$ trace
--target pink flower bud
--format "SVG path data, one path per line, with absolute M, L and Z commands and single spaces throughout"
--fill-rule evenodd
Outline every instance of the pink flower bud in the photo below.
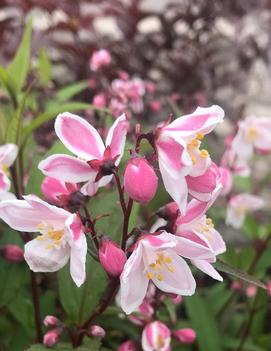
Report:
M 133 200 L 142 203 L 146 203 L 150 201 L 154 196 L 157 190 L 158 183 L 158 179 L 153 169 L 145 158 L 135 157 L 128 161 L 124 173 L 124 186 L 125 190 Z
M 111 55 L 110 54 L 107 50 L 103 49 L 101 49 L 97 51 L 93 53 L 93 54 L 90 61 L 90 69 L 93 71 L 97 71 L 101 69 L 103 67 L 107 66 L 111 63 L 112 59 Z
M 242 282 L 240 281 L 233 281 L 230 288 L 232 291 L 240 291 L 242 288 Z
M 161 104 L 159 100 L 152 100 L 150 103 L 150 108 L 153 112 L 157 112 L 161 111 L 162 106 L 161 105 Z
M 255 296 L 257 292 L 257 287 L 255 285 L 251 284 L 249 284 L 246 289 L 246 296 L 249 298 L 255 297 Z
M 97 325 L 92 325 L 89 329 L 89 330 L 88 334 L 92 336 L 102 338 L 106 335 L 105 330 L 101 327 Z
M 119 346 L 118 351 L 136 351 L 137 349 L 135 341 L 131 340 L 127 340 L 129 341 L 124 342 Z
M 190 344 L 194 342 L 196 338 L 196 333 L 193 329 L 189 328 L 183 328 L 181 329 L 175 330 L 173 334 L 176 339 L 182 343 L 186 344 Z
M 173 304 L 177 305 L 181 303 L 183 300 L 182 296 L 178 295 L 175 296 L 177 297 L 172 297 L 171 300 L 173 303 Z
M 168 351 L 171 340 L 171 333 L 167 326 L 163 323 L 159 321 L 154 321 L 156 322 L 149 323 L 144 329 L 142 335 L 142 347 L 144 351 Z
M 16 262 L 14 263 L 20 262 L 24 260 L 24 253 L 23 249 L 16 245 L 12 244 L 9 244 L 1 248 L 1 253 L 4 258 L 5 259 L 10 262 Z
M 43 344 L 46 346 L 50 347 L 54 345 L 58 342 L 59 338 L 59 330 L 57 329 L 52 329 L 45 334 L 43 338 Z
M 49 177 L 45 177 L 41 185 L 41 190 L 44 195 L 49 202 L 56 205 L 61 204 L 61 197 L 67 197 L 74 192 L 75 192 L 79 189 L 78 188 L 77 184 L 67 183 L 57 179 Z
M 44 319 L 43 324 L 44 322 L 44 325 L 48 327 L 49 326 L 55 327 L 55 326 L 59 324 L 60 321 L 59 320 L 57 317 L 51 315 L 47 315 Z
M 267 293 L 270 297 L 271 295 L 271 281 L 267 282 L 266 287 L 267 285 Z
M 124 266 L 127 260 L 127 258 L 123 250 L 119 248 L 119 246 L 112 240 L 107 238 L 103 238 L 99 249 L 99 258 L 100 262 L 105 270 L 109 275 L 113 277 L 117 277 L 122 273 L 123 269 Z
M 99 108 L 102 108 L 106 106 L 106 98 L 105 94 L 101 93 L 96 95 L 95 95 L 93 99 L 93 105 Z

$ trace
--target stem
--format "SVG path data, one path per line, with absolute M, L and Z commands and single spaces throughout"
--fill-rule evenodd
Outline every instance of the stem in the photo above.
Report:
M 40 308 L 39 299 L 38 286 L 37 282 L 36 275 L 33 271 L 30 270 L 31 278 L 31 285 L 32 289 L 31 290 L 32 294 L 32 298 L 34 307 L 34 314 L 36 330 L 36 340 L 41 343 L 42 341 L 42 334 L 41 323 Z
M 83 208 L 91 231 L 90 232 L 93 240 L 98 251 L 99 247 L 99 241 L 98 241 L 96 232 L 95 227 L 93 221 L 92 221 L 88 210 L 86 206 L 83 207 Z
M 133 201 L 130 197 L 129 199 L 126 211 L 124 215 L 123 231 L 122 240 L 121 246 L 123 250 L 125 250 L 126 244 L 126 242 L 128 238 L 128 231 L 130 215 L 132 210 L 133 202 Z
M 120 203 L 122 208 L 123 213 L 125 216 L 126 210 L 126 205 L 125 203 L 123 190 L 121 185 L 119 177 L 117 173 L 118 172 L 114 172 L 114 176 L 117 186 L 119 194 Z

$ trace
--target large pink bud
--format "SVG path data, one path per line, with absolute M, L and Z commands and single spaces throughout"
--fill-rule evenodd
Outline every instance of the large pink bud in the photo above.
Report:
M 104 237 L 101 242 L 101 244 L 99 250 L 99 258 L 100 262 L 105 270 L 110 276 L 115 277 L 119 277 L 123 270 L 125 264 L 127 260 L 127 258 L 123 250 L 112 240 L 108 238 Z
M 20 262 L 24 260 L 24 253 L 23 249 L 16 245 L 12 244 L 8 244 L 1 248 L 0 251 L 2 255 L 4 258 L 5 259 L 10 262 L 16 262 L 14 263 Z
M 119 346 L 118 351 L 136 351 L 137 349 L 135 341 L 131 340 L 129 340 L 124 342 Z
M 150 201 L 154 196 L 157 190 L 158 183 L 158 179 L 155 172 L 151 166 L 145 158 L 135 157 L 128 161 L 127 165 L 124 172 L 124 186 L 125 190 L 133 200 L 142 203 L 146 203 Z
M 171 338 L 171 333 L 167 326 L 163 323 L 159 321 L 154 321 L 156 322 L 149 323 L 144 329 L 142 335 L 142 347 L 144 351 L 168 351 L 169 349 Z
M 175 338 L 179 341 L 184 344 L 190 344 L 194 342 L 196 338 L 196 333 L 193 329 L 189 328 L 183 328 L 181 329 L 175 330 L 173 334 Z

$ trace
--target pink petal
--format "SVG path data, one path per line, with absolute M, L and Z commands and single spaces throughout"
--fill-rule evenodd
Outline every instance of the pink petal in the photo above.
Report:
M 165 292 L 180 295 L 189 296 L 194 294 L 195 290 L 196 284 L 190 269 L 186 262 L 173 251 L 167 250 L 167 254 L 172 260 L 172 265 L 174 269 L 174 273 L 166 270 L 163 273 L 163 279 L 161 281 L 154 277 L 152 280 L 155 285 L 161 290 Z
M 142 256 L 142 246 L 140 242 L 138 246 L 134 251 L 125 264 L 124 269 L 120 277 L 120 304 L 125 313 L 129 314 L 133 312 L 138 309 L 142 302 L 146 294 L 149 281 L 144 273 L 144 266 Z
M 126 139 L 126 135 L 128 130 L 129 125 L 127 120 L 125 114 L 123 114 L 119 117 L 118 117 L 112 126 L 109 130 L 106 140 L 106 146 L 110 146 L 112 155 L 112 159 L 113 158 L 118 155 L 120 156 L 116 162 L 116 165 L 118 165 L 123 154 Z
M 222 276 L 218 273 L 210 263 L 204 260 L 191 260 L 192 264 L 194 265 L 200 270 L 214 279 L 218 280 L 219 281 L 223 281 L 223 280 Z
M 0 147 L 0 164 L 10 167 L 14 162 L 17 156 L 18 152 L 18 147 L 14 144 L 6 144 L 1 146 Z
M 165 129 L 171 131 L 177 131 L 181 137 L 184 137 L 194 135 L 197 133 L 207 134 L 211 132 L 215 127 L 219 123 L 223 121 L 224 116 L 224 112 L 218 105 L 214 105 L 208 108 L 202 108 L 198 107 L 192 114 L 184 116 L 178 118 L 166 127 Z
M 35 272 L 54 272 L 62 268 L 68 262 L 70 250 L 68 244 L 64 247 L 56 248 L 51 248 L 49 249 L 45 246 L 50 242 L 46 242 L 46 239 L 42 240 L 35 239 L 30 241 L 25 245 L 24 250 L 25 250 L 24 257 L 31 270 Z
M 210 249 L 204 245 L 202 245 L 196 242 L 180 236 L 176 236 L 177 244 L 176 249 L 176 253 L 181 256 L 190 259 L 205 259 L 214 258 L 214 251 Z
M 57 154 L 50 156 L 44 160 L 39 163 L 38 167 L 45 175 L 67 182 L 76 183 L 85 181 L 94 180 L 96 176 L 97 172 L 91 169 L 91 167 L 85 162 L 72 156 L 66 155 Z
M 55 130 L 58 137 L 69 150 L 79 157 L 86 160 L 97 159 L 102 159 L 104 150 L 105 148 L 102 140 L 99 134 L 96 129 L 91 126 L 87 121 L 80 117 L 70 113 L 66 112 L 61 114 L 56 118 L 55 125 Z
M 10 181 L 5 173 L 0 170 L 0 192 L 1 194 L 8 191 L 10 188 Z

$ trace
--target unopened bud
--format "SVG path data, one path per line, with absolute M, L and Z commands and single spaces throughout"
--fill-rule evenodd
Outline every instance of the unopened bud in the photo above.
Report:
M 177 305 L 181 303 L 183 300 L 182 296 L 178 295 L 175 296 L 177 297 L 171 297 L 171 302 L 172 300 L 173 304 Z
M 43 338 L 43 344 L 46 346 L 51 347 L 55 345 L 58 341 L 59 339 L 60 333 L 58 329 L 52 329 L 45 334 Z
M 12 244 L 8 244 L 1 248 L 0 251 L 5 260 L 9 261 L 10 262 L 16 262 L 14 263 L 20 262 L 24 260 L 24 253 L 23 249 L 16 245 Z
M 44 319 L 43 324 L 44 322 L 44 325 L 48 327 L 49 326 L 50 326 L 54 327 L 58 325 L 60 321 L 59 320 L 57 317 L 51 315 L 47 315 Z
M 193 329 L 189 328 L 183 328 L 181 329 L 175 330 L 173 334 L 175 338 L 179 341 L 184 344 L 190 344 L 194 342 L 196 338 L 196 333 Z
M 157 190 L 158 183 L 158 179 L 154 170 L 145 158 L 135 157 L 128 161 L 124 173 L 124 186 L 125 190 L 133 200 L 142 203 L 146 203 L 150 201 L 154 197 Z
M 257 293 L 257 287 L 255 285 L 251 284 L 249 284 L 246 289 L 246 296 L 249 298 L 255 297 L 255 296 Z
M 131 340 L 129 340 L 124 342 L 119 346 L 118 351 L 136 351 L 137 349 L 135 341 Z
M 89 329 L 89 330 L 88 334 L 92 336 L 102 338 L 106 335 L 105 330 L 101 327 L 97 325 L 92 325 Z
M 104 237 L 101 242 L 101 244 L 99 250 L 99 258 L 100 262 L 105 270 L 110 276 L 115 277 L 119 277 L 122 272 L 125 264 L 127 260 L 127 258 L 124 251 L 112 240 L 108 238 Z
M 242 282 L 237 280 L 238 281 L 233 281 L 230 288 L 231 288 L 232 291 L 240 291 L 242 288 Z

